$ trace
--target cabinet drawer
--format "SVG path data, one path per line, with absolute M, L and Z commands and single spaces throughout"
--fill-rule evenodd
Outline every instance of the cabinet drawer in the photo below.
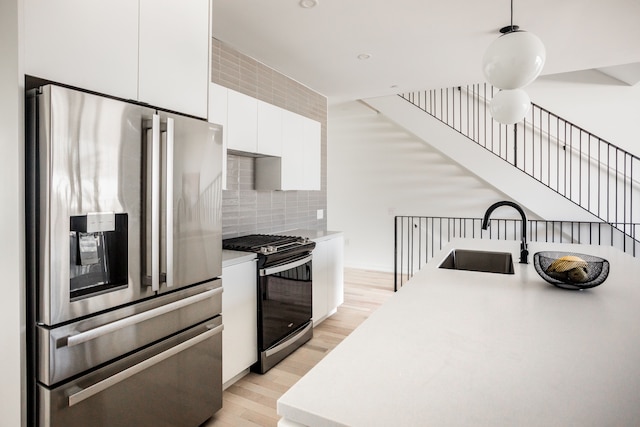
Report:
M 38 397 L 41 403 L 38 416 L 41 427 L 83 427 L 89 424 L 96 427 L 152 426 L 156 427 L 199 426 L 222 406 L 221 358 L 222 334 L 222 318 L 218 316 L 179 334 L 57 388 L 50 389 L 38 384 Z

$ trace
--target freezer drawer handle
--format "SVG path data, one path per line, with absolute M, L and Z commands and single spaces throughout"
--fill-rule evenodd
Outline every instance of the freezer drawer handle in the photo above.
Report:
M 77 345 L 97 338 L 104 335 L 114 332 L 118 330 L 144 321 L 170 312 L 206 299 L 223 292 L 223 288 L 219 287 L 165 305 L 139 314 L 127 317 L 81 333 L 67 337 L 66 344 L 69 347 Z
M 301 266 L 312 260 L 312 255 L 311 255 L 294 262 L 272 267 L 273 268 L 259 269 L 259 276 L 265 276 L 274 274 Z
M 181 343 L 140 363 L 122 371 L 108 378 L 69 396 L 67 404 L 71 407 L 143 371 L 209 338 L 222 332 L 223 326 L 222 324 L 199 335 Z

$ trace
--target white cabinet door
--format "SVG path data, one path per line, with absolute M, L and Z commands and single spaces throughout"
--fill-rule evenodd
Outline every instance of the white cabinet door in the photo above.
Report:
M 228 133 L 228 149 L 236 150 L 251 153 L 257 153 L 257 117 L 258 103 L 257 99 L 236 91 L 228 89 Z
M 312 316 L 314 328 L 316 326 L 326 318 L 329 312 L 328 298 L 329 290 L 328 290 L 330 278 L 329 269 L 329 256 L 330 256 L 326 242 L 316 242 L 316 246 L 313 251 L 312 272 L 313 272 L 312 283 Z
M 304 154 L 303 158 L 304 170 L 304 190 L 321 190 L 321 123 L 305 117 L 303 142 L 304 140 Z
M 274 156 L 281 156 L 282 152 L 282 118 L 283 110 L 277 106 L 258 100 L 257 113 L 257 152 L 260 154 Z
M 287 110 L 282 110 L 282 153 L 280 158 L 270 157 L 256 159 L 256 189 L 261 190 L 321 190 L 321 123 Z
M 344 300 L 344 275 L 343 250 L 344 240 L 342 235 L 335 235 L 329 239 L 316 242 L 316 246 L 313 252 L 313 323 L 315 327 L 327 317 L 335 312 L 338 306 L 342 304 Z
M 222 312 L 224 328 L 223 335 L 223 384 L 237 376 L 257 361 L 257 296 L 256 273 L 256 260 L 229 266 L 223 268 L 222 282 L 224 291 L 222 297 Z
M 187 1 L 165 0 L 140 0 L 139 43 L 139 86 L 138 99 L 151 105 L 203 118 L 207 116 L 207 99 L 209 76 L 209 0 L 191 0 Z M 108 34 L 117 34 L 119 26 L 114 26 Z
M 137 99 L 138 41 L 138 2 L 129 0 L 114 0 L 110 1 L 98 0 L 24 0 L 24 64 L 25 74 L 126 99 Z
M 207 118 L 209 122 L 222 125 L 223 129 L 222 168 L 222 189 L 227 190 L 227 148 L 228 144 L 227 137 L 228 131 L 227 108 L 227 101 L 228 89 L 215 83 L 210 83 L 209 88 L 209 105 Z
M 305 118 L 298 114 L 285 110 L 283 113 L 283 124 L 281 180 L 282 190 L 304 190 L 304 157 L 305 153 L 304 146 L 304 140 Z
M 325 242 L 327 246 L 327 251 L 329 254 L 328 275 L 330 284 L 328 287 L 328 308 L 329 312 L 333 312 L 339 306 L 344 302 L 344 237 L 340 235 Z

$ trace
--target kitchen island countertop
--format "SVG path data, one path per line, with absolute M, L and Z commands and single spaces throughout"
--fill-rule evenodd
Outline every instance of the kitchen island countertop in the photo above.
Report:
M 512 241 L 478 240 L 455 240 L 441 251 L 390 299 L 278 400 L 279 426 L 466 426 L 470 425 L 513 426 L 567 426 L 638 425 L 640 418 L 640 336 L 635 329 L 640 322 L 640 260 L 610 247 L 539 243 L 529 243 L 529 264 L 518 264 L 520 243 Z M 610 261 L 611 269 L 608 279 L 600 286 L 584 291 L 573 291 L 556 288 L 539 277 L 533 266 L 533 253 L 545 250 L 562 250 L 600 256 Z M 440 269 L 439 263 L 453 248 L 512 252 L 515 274 L 511 275 Z

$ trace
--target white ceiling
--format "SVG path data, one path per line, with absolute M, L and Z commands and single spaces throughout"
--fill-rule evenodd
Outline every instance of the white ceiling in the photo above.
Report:
M 306 9 L 299 6 L 299 0 L 213 0 L 213 36 L 249 56 L 294 79 L 329 98 L 329 103 L 392 94 L 410 90 L 441 88 L 483 82 L 481 67 L 482 56 L 488 45 L 499 36 L 498 29 L 510 24 L 510 0 L 319 0 L 316 8 Z M 640 78 L 640 0 L 514 0 L 514 24 L 537 35 L 546 46 L 547 58 L 543 75 L 591 69 L 613 70 L 629 84 L 635 84 Z M 371 54 L 370 60 L 359 60 L 358 54 Z

